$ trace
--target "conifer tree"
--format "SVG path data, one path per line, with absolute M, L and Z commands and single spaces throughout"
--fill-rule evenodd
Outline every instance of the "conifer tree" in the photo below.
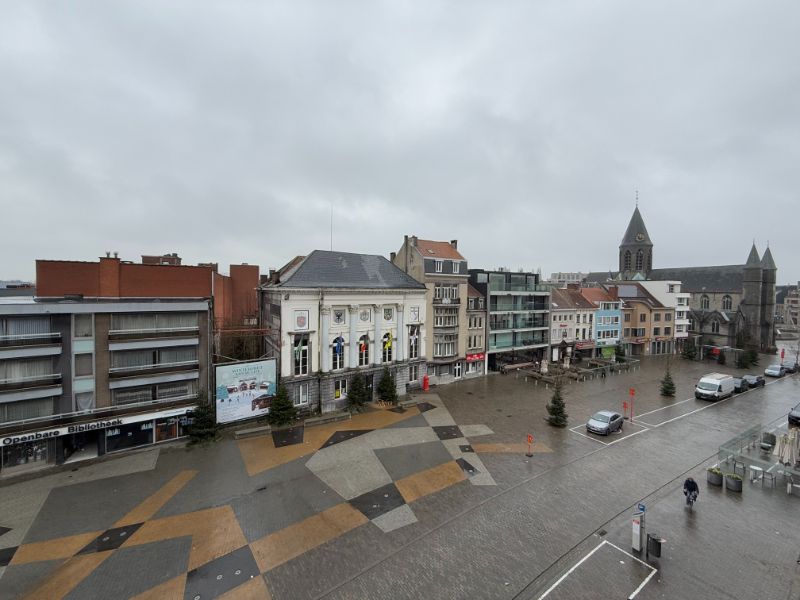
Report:
M 686 339 L 684 345 L 682 355 L 683 358 L 689 360 L 693 360 L 696 358 L 697 350 L 695 345 L 691 339 Z
M 350 412 L 359 412 L 363 411 L 365 406 L 368 401 L 368 392 L 363 377 L 360 375 L 356 375 L 350 382 L 347 398 Z
M 668 366 L 664 377 L 661 381 L 661 395 L 668 397 L 674 397 L 675 393 L 675 385 L 673 380 L 671 374 L 669 367 Z
M 397 396 L 395 380 L 388 368 L 389 367 L 384 367 L 382 375 L 378 387 L 378 392 L 379 396 L 384 402 L 388 402 L 393 404 L 397 404 Z
M 208 399 L 204 392 L 200 392 L 198 396 L 198 406 L 194 410 L 192 414 L 192 422 L 189 428 L 188 432 L 190 440 L 189 445 L 206 444 L 215 441 L 219 438 L 219 432 L 216 420 L 215 407 Z
M 282 426 L 292 423 L 297 417 L 297 411 L 284 385 L 280 385 L 275 396 L 272 400 L 267 419 L 271 426 Z
M 568 416 L 565 410 L 565 404 L 561 396 L 562 383 L 560 378 L 556 380 L 554 392 L 551 398 L 551 402 L 546 407 L 549 414 L 547 420 L 550 425 L 561 428 L 566 427 L 568 420 Z

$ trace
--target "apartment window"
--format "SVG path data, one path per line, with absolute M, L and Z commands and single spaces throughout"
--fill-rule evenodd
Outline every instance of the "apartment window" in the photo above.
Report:
M 732 306 L 732 300 L 731 296 L 727 295 L 725 295 L 722 299 L 722 309 L 725 310 L 731 310 Z
M 93 315 L 89 314 L 76 314 L 74 317 L 74 338 L 89 338 L 93 337 Z
M 334 380 L 334 399 L 345 398 L 347 395 L 347 379 Z
M 387 332 L 382 339 L 382 360 L 385 364 L 392 361 L 392 356 L 393 340 L 391 332 Z
M 672 314 L 670 313 L 665 313 L 665 321 L 670 322 L 672 321 Z
M 436 334 L 434 337 L 434 357 L 447 357 L 456 354 L 457 334 Z
M 701 309 L 705 310 L 709 309 L 709 298 L 706 294 L 702 295 L 700 301 L 700 305 Z
M 74 358 L 74 364 L 75 376 L 89 376 L 93 375 L 93 354 L 89 353 L 85 354 L 77 354 Z
M 409 329 L 409 338 L 408 343 L 409 355 L 409 359 L 414 359 L 418 358 L 419 352 L 418 353 L 419 343 L 418 336 L 419 330 L 419 326 L 410 326 Z
M 468 306 L 470 310 L 474 310 L 475 306 L 475 298 L 469 298 L 468 301 Z
M 552 321 L 555 322 L 556 322 L 557 318 L 556 319 L 556 315 L 553 315 L 552 317 Z
M 675 291 L 675 285 L 671 284 L 668 284 L 668 293 L 674 293 Z
M 452 272 L 455 274 L 459 273 L 460 269 L 460 262 L 456 261 L 452 261 Z
M 631 314 L 629 313 L 625 313 L 624 317 L 624 321 L 626 322 L 630 322 L 631 320 Z
M 462 364 L 461 362 L 457 362 L 454 366 L 453 371 L 454 378 L 459 379 L 462 375 Z
M 711 332 L 715 334 L 718 334 L 720 330 L 720 326 L 719 321 L 715 319 L 711 321 Z
M 434 315 L 434 327 L 456 327 L 458 324 L 458 308 L 440 308 L 436 307 Z
M 112 315 L 112 320 L 111 329 L 115 331 L 141 331 L 164 330 L 189 330 L 198 328 L 198 319 L 196 313 L 142 313 L 138 314 L 116 314 Z
M 297 392 L 294 399 L 294 404 L 296 407 L 299 406 L 307 405 L 309 400 L 309 387 L 308 383 L 303 383 L 297 386 Z
M 419 365 L 415 364 L 409 367 L 409 380 L 412 381 L 417 381 L 419 378 Z
M 653 335 L 655 336 L 659 336 L 660 334 L 660 327 L 654 327 L 653 331 Z
M 308 349 L 308 337 L 304 334 L 295 336 L 293 349 L 294 353 L 294 374 L 295 376 L 308 374 L 308 358 L 309 354 Z
M 458 298 L 458 285 L 436 285 L 434 289 L 434 299 L 439 300 L 445 299 L 452 300 Z
M 664 330 L 664 335 L 667 336 L 671 335 L 672 331 L 671 332 L 671 327 L 665 327 Z
M 483 309 L 484 307 L 484 297 L 483 299 L 482 297 L 478 299 L 478 305 L 480 309 Z
M 443 262 L 444 261 L 436 259 L 438 260 L 435 260 L 435 272 L 440 273 L 442 272 L 443 268 Z
M 563 329 L 562 332 L 562 338 L 567 338 L 568 330 L 569 329 Z
M 359 366 L 369 366 L 369 338 L 367 334 L 364 334 L 359 340 Z
M 630 337 L 630 328 L 624 328 L 624 337 Z
M 639 322 L 646 322 L 647 319 L 647 315 L 645 313 L 641 313 L 639 316 Z
M 332 370 L 338 370 L 344 368 L 344 339 L 340 336 L 333 341 L 332 348 Z
M 661 313 L 654 313 L 653 316 L 653 320 L 656 322 L 660 322 L 661 320 Z
M 75 394 L 75 409 L 80 412 L 89 411 L 95 408 L 95 399 L 94 392 L 93 391 L 80 393 Z

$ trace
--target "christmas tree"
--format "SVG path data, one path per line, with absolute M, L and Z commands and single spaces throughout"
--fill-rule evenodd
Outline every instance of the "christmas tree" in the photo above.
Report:
M 684 344 L 682 355 L 683 358 L 689 360 L 695 360 L 697 351 L 695 345 L 691 339 L 687 339 Z
M 389 367 L 384 367 L 381 379 L 378 386 L 378 394 L 382 401 L 394 404 L 397 403 L 397 396 L 395 380 L 388 368 Z
M 368 392 L 363 377 L 357 374 L 350 383 L 350 389 L 347 396 L 349 412 L 360 412 L 364 410 L 365 405 L 368 401 Z
M 283 385 L 279 386 L 276 394 L 271 403 L 267 419 L 271 426 L 282 426 L 292 423 L 297 417 L 297 412 L 295 407 L 288 395 L 286 388 Z
M 202 444 L 206 444 L 217 440 L 219 436 L 218 426 L 216 420 L 215 408 L 207 399 L 205 393 L 201 392 L 198 396 L 198 406 L 194 410 L 192 414 L 192 421 L 188 432 L 190 440 L 189 445 Z
M 557 379 L 551 401 L 546 407 L 549 414 L 547 420 L 549 424 L 561 428 L 566 427 L 568 420 L 568 416 L 565 411 L 565 404 L 562 398 L 561 393 L 562 384 L 560 379 Z
M 664 377 L 661 381 L 661 396 L 672 397 L 675 395 L 675 385 L 671 375 L 669 367 L 668 366 Z

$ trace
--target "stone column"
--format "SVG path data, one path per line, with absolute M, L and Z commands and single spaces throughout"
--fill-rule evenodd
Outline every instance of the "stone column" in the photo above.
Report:
M 357 331 L 358 315 L 359 309 L 358 305 L 349 305 L 349 364 L 344 365 L 347 368 L 354 368 L 358 366 L 358 336 Z
M 323 307 L 320 309 L 321 317 L 321 326 L 319 344 L 321 371 L 326 372 L 330 371 L 331 352 L 329 346 L 329 332 L 330 316 L 331 312 L 330 307 Z
M 397 333 L 395 337 L 395 348 L 394 346 L 395 356 L 397 361 L 404 361 L 408 359 L 405 353 L 405 344 L 406 332 L 404 328 L 404 305 L 401 304 L 396 307 L 397 313 Z
M 382 361 L 382 331 L 381 327 L 383 318 L 382 311 L 383 306 L 377 304 L 373 306 L 375 319 L 374 328 L 374 354 L 372 362 L 375 365 L 380 365 Z

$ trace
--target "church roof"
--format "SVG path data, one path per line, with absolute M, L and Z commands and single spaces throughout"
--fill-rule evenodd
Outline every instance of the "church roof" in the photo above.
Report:
M 639 212 L 638 205 L 635 209 L 620 245 L 622 246 L 629 245 L 653 245 L 646 228 L 640 212 Z M 640 233 L 643 235 L 643 239 L 639 240 L 635 237 Z
M 382 256 L 328 251 L 314 250 L 277 286 L 292 288 L 348 288 L 371 289 L 415 289 L 426 290 L 425 286 L 415 280 Z
M 745 265 L 745 267 L 750 268 L 761 268 L 761 260 L 755 245 L 754 242 Z
M 769 246 L 768 245 L 760 265 L 762 269 L 767 270 L 776 270 L 776 266 L 771 253 Z
M 695 267 L 655 269 L 649 275 L 650 280 L 664 281 L 673 280 L 682 282 L 681 291 L 690 293 L 709 292 L 730 292 L 741 293 L 743 289 L 743 275 L 744 265 L 725 265 L 721 266 Z

